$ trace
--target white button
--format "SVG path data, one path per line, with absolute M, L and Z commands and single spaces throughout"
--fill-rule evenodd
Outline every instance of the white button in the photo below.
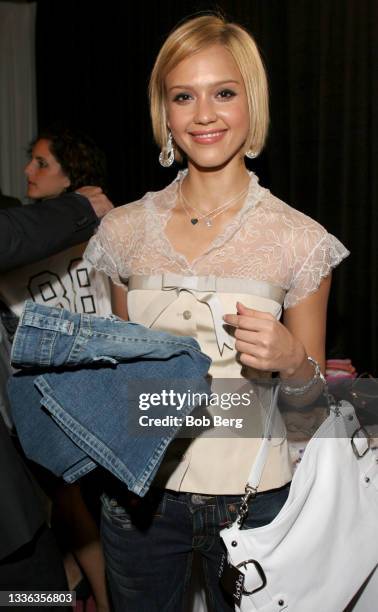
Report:
M 187 320 L 191 319 L 192 315 L 192 313 L 190 311 L 186 310 L 183 313 L 183 317 L 186 321 Z

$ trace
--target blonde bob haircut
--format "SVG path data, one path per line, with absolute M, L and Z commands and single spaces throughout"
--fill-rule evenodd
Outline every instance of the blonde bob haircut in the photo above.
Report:
M 158 55 L 152 71 L 149 86 L 150 108 L 154 138 L 160 148 L 165 147 L 168 139 L 168 132 L 166 110 L 166 97 L 165 80 L 168 73 L 178 65 L 181 61 L 202 50 L 214 45 L 222 45 L 230 52 L 236 63 L 244 81 L 249 109 L 250 123 L 249 135 L 245 144 L 245 152 L 250 150 L 257 154 L 261 151 L 264 145 L 268 129 L 269 121 L 268 87 L 265 69 L 255 42 L 250 34 L 239 25 L 227 22 L 223 17 L 216 15 L 203 15 L 189 20 L 172 31 L 164 43 Z M 182 154 L 175 148 L 175 156 L 178 161 L 182 161 Z

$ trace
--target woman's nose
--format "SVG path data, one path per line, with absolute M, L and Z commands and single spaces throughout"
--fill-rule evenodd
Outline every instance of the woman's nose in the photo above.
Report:
M 27 177 L 31 176 L 33 169 L 32 163 L 31 161 L 27 163 L 24 169 L 24 172 Z
M 216 121 L 217 117 L 215 109 L 212 101 L 207 97 L 198 99 L 196 107 L 195 119 L 195 123 L 206 124 Z

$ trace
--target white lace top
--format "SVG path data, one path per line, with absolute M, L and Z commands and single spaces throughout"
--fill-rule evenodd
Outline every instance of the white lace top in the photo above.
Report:
M 203 351 L 212 358 L 210 373 L 228 388 L 240 378 L 257 379 L 268 374 L 243 368 L 237 358 L 233 337 L 225 329 L 221 315 L 235 312 L 237 299 L 249 307 L 280 316 L 282 303 L 289 309 L 319 287 L 320 282 L 348 253 L 341 243 L 316 222 L 282 202 L 258 184 L 258 178 L 251 172 L 250 187 L 243 207 L 233 220 L 205 251 L 192 263 L 174 249 L 165 234 L 165 227 L 175 206 L 179 182 L 186 173 L 181 171 L 173 183 L 160 192 L 146 194 L 141 200 L 113 210 L 103 219 L 96 235 L 90 241 L 84 256 L 98 269 L 103 270 L 117 284 L 128 285 L 128 308 L 130 320 L 175 334 L 195 336 Z M 244 437 L 242 432 L 230 431 L 229 437 L 220 438 L 199 436 L 192 440 L 183 453 L 171 444 L 155 482 L 170 489 L 207 494 L 235 494 L 243 492 L 249 471 L 260 443 L 259 437 Z M 291 465 L 284 433 L 278 427 L 278 433 L 271 445 L 268 466 L 263 475 L 260 491 L 281 486 L 291 479 Z M 264 401 L 261 413 L 257 410 L 249 413 L 248 419 L 253 421 L 253 431 L 260 431 L 264 416 Z
M 221 235 L 217 237 L 207 250 L 190 264 L 183 255 L 174 250 L 165 234 L 165 227 L 176 202 L 178 185 L 186 171 L 181 171 L 173 182 L 160 192 L 147 192 L 142 199 L 115 209 L 105 216 L 96 235 L 90 242 L 85 257 L 110 276 L 115 283 L 122 284 L 132 275 L 153 275 L 168 271 L 188 276 L 197 275 L 261 280 L 282 287 L 286 292 L 283 308 L 290 308 L 318 288 L 320 282 L 348 253 L 344 246 L 318 223 L 304 214 L 287 205 L 258 184 L 258 178 L 251 172 L 250 187 L 243 208 Z

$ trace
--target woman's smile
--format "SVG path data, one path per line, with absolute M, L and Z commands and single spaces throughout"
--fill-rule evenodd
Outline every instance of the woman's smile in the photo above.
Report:
M 225 134 L 227 130 L 218 130 L 214 131 L 201 131 L 197 132 L 193 131 L 189 132 L 193 140 L 198 143 L 207 145 L 209 144 L 213 144 L 218 142 L 222 139 Z

